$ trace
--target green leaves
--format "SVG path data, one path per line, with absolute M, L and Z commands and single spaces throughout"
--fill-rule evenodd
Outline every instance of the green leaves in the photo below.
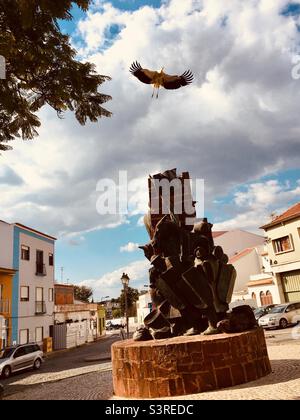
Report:
M 74 112 L 79 123 L 83 125 L 89 120 L 96 123 L 101 117 L 111 117 L 110 111 L 106 110 L 102 105 L 112 98 L 99 92 L 99 86 L 111 78 L 96 73 L 94 65 L 90 63 L 82 63 L 76 60 L 76 51 L 70 46 L 69 37 L 61 33 L 57 24 L 57 19 L 71 19 L 71 5 L 75 4 L 84 10 L 88 9 L 91 0 L 62 0 L 58 2 L 51 0 L 0 0 L 0 54 L 6 58 L 7 80 L 0 80 L 0 151 L 9 149 L 7 142 L 19 137 L 25 140 L 34 138 L 37 134 L 37 128 L 41 125 L 36 113 L 47 104 L 57 111 L 58 117 L 68 110 Z

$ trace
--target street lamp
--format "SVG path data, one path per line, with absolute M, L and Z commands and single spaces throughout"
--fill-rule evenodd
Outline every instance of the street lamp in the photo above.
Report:
M 129 330 L 128 313 L 128 308 L 127 295 L 129 280 L 130 280 L 128 275 L 124 273 L 123 274 L 121 278 L 121 281 L 123 285 L 124 290 L 125 308 L 126 323 L 127 335 L 127 340 L 129 337 Z

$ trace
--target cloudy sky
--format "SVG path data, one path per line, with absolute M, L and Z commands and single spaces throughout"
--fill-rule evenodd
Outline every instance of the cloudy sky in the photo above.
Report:
M 64 120 L 58 120 L 54 112 L 46 108 L 41 113 L 42 125 L 39 138 L 30 142 L 15 142 L 13 151 L 4 153 L 0 158 L 1 219 L 11 222 L 17 221 L 57 236 L 56 259 L 57 280 L 60 280 L 60 267 L 64 267 L 64 281 L 89 284 L 94 288 L 95 298 L 119 296 L 122 271 L 128 272 L 133 287 L 142 287 L 147 281 L 147 263 L 136 246 L 149 241 L 140 219 L 147 206 L 147 174 L 177 167 L 179 171 L 190 171 L 191 177 L 205 180 L 205 213 L 218 229 L 245 229 L 257 232 L 258 227 L 269 219 L 271 212 L 280 212 L 300 199 L 300 175 L 299 166 L 300 144 L 300 78 L 294 77 L 300 75 L 300 32 L 300 0 L 292 3 L 285 0 L 168 0 L 96 0 L 87 15 L 74 8 L 72 22 L 61 23 L 62 30 L 69 34 L 81 60 L 94 62 L 99 73 L 112 76 L 112 80 L 101 86 L 103 92 L 112 95 L 113 99 L 106 107 L 113 112 L 113 117 L 81 128 L 72 115 L 66 114 Z M 100 192 L 96 190 L 98 181 L 106 177 L 118 181 L 119 171 L 126 171 L 131 188 L 131 213 L 127 215 L 100 215 L 95 211 Z M 151 88 L 130 75 L 129 66 L 136 60 L 149 69 L 159 69 L 164 66 L 167 73 L 177 74 L 191 68 L 195 76 L 194 84 L 177 91 L 161 91 L 159 99 L 151 99 Z

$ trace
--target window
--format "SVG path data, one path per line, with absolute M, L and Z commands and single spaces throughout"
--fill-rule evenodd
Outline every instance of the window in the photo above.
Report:
M 21 246 L 21 259 L 24 260 L 29 261 L 30 259 L 30 248 L 28 246 L 22 245 Z
M 266 293 L 266 300 L 265 298 L 266 304 L 271 304 L 269 305 L 273 304 L 273 300 L 271 292 L 268 290 Z
M 291 236 L 284 236 L 273 241 L 273 244 L 274 250 L 276 254 L 293 250 Z
M 36 351 L 35 348 L 35 346 L 33 345 L 27 345 L 25 348 L 26 354 L 30 354 Z
M 28 302 L 29 300 L 29 287 L 27 286 L 21 286 L 20 297 L 21 302 Z
M 20 357 L 25 356 L 26 352 L 26 348 L 24 347 L 20 347 L 22 348 L 17 349 L 15 352 L 13 357 L 15 358 L 19 358 Z M 26 331 L 28 330 L 23 330 Z M 21 331 L 20 332 L 21 334 Z
M 20 330 L 19 335 L 19 344 L 27 344 L 29 341 L 29 329 L 23 329 L 25 330 Z
M 273 300 L 271 292 L 269 290 L 264 293 L 263 290 L 260 294 L 260 296 L 261 306 L 268 305 L 269 305 L 273 304 Z
M 54 290 L 55 289 L 51 288 L 49 290 L 49 302 L 53 302 L 54 300 Z
M 43 251 L 39 250 L 37 250 L 36 253 L 36 275 L 42 275 L 42 276 L 46 275 L 46 272 L 44 262 L 44 255 Z
M 256 300 L 256 295 L 253 291 L 252 295 L 252 299 Z
M 54 264 L 54 257 L 52 253 L 49 253 L 49 266 L 53 266 Z
M 43 327 L 37 327 L 35 330 L 35 340 L 37 343 L 43 341 L 44 335 L 43 331 Z

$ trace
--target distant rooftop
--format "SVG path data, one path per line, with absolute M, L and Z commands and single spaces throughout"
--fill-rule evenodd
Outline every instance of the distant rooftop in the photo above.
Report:
M 280 215 L 276 217 L 270 222 L 261 227 L 261 229 L 266 229 L 270 227 L 276 226 L 276 225 L 281 223 L 287 221 L 300 217 L 300 202 L 297 203 Z
M 213 231 L 212 234 L 213 238 L 216 238 L 222 235 L 223 235 L 229 231 Z
M 256 247 L 251 247 L 253 248 L 247 248 L 236 254 L 229 259 L 229 263 L 233 263 L 240 259 L 241 258 L 251 253 L 255 248 Z
M 28 230 L 35 233 L 39 235 L 41 235 L 50 239 L 54 240 L 58 239 L 49 235 L 34 229 L 19 223 L 15 223 L 15 226 L 17 226 L 26 230 Z

